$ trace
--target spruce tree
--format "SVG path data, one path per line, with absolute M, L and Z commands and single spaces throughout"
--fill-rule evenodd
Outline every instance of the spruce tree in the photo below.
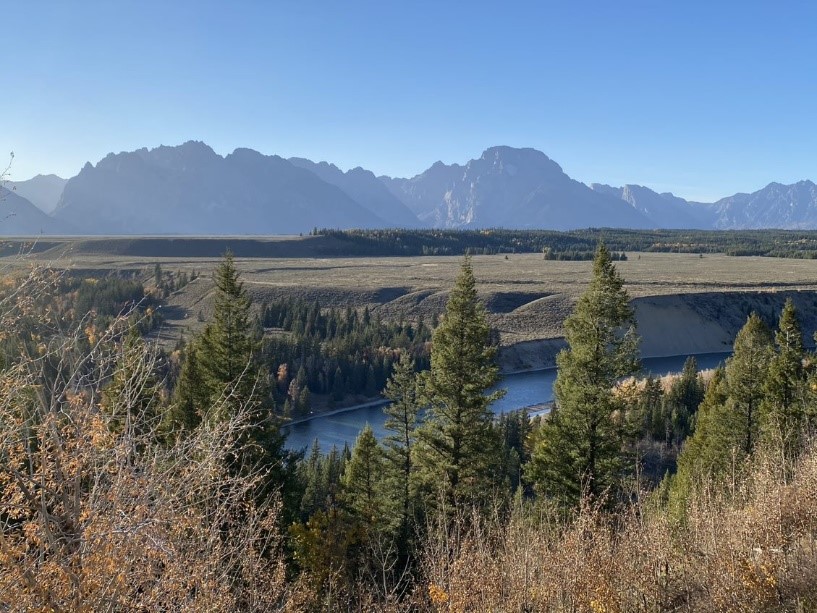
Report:
M 168 436 L 173 437 L 186 431 L 191 431 L 201 423 L 203 412 L 210 403 L 210 398 L 205 387 L 198 361 L 198 346 L 196 342 L 191 342 L 185 348 L 183 354 L 184 358 L 176 385 L 174 389 L 171 405 L 165 413 L 162 422 L 162 430 Z
M 272 411 L 267 376 L 260 361 L 260 344 L 251 315 L 251 301 L 241 282 L 231 253 L 227 252 L 214 275 L 215 293 L 213 318 L 199 339 L 191 344 L 176 392 L 173 420 L 177 426 L 188 427 L 203 423 L 215 423 L 229 419 L 240 410 L 249 412 L 249 425 L 243 438 L 234 442 L 234 451 L 230 469 L 238 471 L 253 471 L 259 468 L 266 470 L 266 477 L 255 493 L 260 499 L 283 486 L 285 514 L 289 515 L 295 511 L 301 498 L 294 481 L 295 456 L 284 450 L 284 440 Z
M 138 428 L 133 434 L 142 435 L 147 433 L 146 429 L 152 426 L 162 402 L 162 385 L 154 369 L 155 363 L 139 333 L 137 327 L 133 326 L 129 330 L 121 345 L 116 367 L 109 383 L 102 392 L 101 407 L 112 416 L 111 424 L 119 431 L 126 431 L 133 427 Z
M 727 362 L 725 370 L 728 397 L 727 404 L 728 409 L 723 415 L 723 421 L 717 424 L 727 438 L 727 445 L 740 450 L 745 455 L 750 454 L 756 445 L 759 431 L 760 406 L 765 394 L 765 386 L 767 371 L 773 355 L 773 340 L 770 330 L 756 313 L 752 313 L 743 327 L 736 336 L 733 355 Z
M 715 370 L 705 390 L 704 397 L 697 411 L 695 431 L 684 443 L 678 458 L 676 474 L 669 479 L 670 507 L 671 515 L 677 518 L 683 518 L 687 501 L 696 486 L 707 481 L 709 476 L 726 474 L 732 462 L 732 456 L 723 437 L 723 428 L 718 425 L 726 421 L 728 391 L 725 370 L 722 366 Z
M 420 380 L 421 399 L 428 408 L 425 423 L 418 429 L 417 462 L 419 482 L 434 501 L 441 489 L 445 501 L 452 510 L 465 503 L 490 501 L 490 493 L 501 477 L 497 468 L 500 463 L 498 434 L 493 426 L 493 415 L 489 406 L 505 392 L 486 393 L 499 379 L 497 366 L 494 362 L 496 348 L 489 343 L 490 331 L 483 304 L 478 300 L 470 257 L 466 256 L 457 280 L 448 300 L 444 318 L 432 335 L 431 369 L 423 373 Z
M 384 396 L 391 402 L 383 409 L 386 415 L 385 428 L 391 433 L 385 438 L 386 456 L 394 478 L 394 493 L 401 518 L 401 524 L 404 529 L 408 527 L 412 516 L 411 505 L 411 480 L 414 469 L 412 458 L 412 451 L 414 446 L 420 406 L 417 396 L 417 380 L 414 369 L 414 363 L 407 352 L 402 352 L 384 391 Z
M 232 254 L 228 251 L 214 274 L 215 294 L 213 320 L 206 327 L 200 342 L 199 365 L 205 387 L 211 400 L 223 397 L 224 401 L 218 405 L 229 411 L 240 405 L 263 400 L 259 369 L 258 352 L 261 344 L 255 338 L 251 315 L 251 301 L 239 278 Z
M 385 484 L 384 477 L 385 459 L 382 447 L 379 444 L 370 426 L 367 424 L 357 438 L 349 459 L 346 463 L 343 479 L 344 500 L 347 508 L 363 525 L 367 531 L 384 529 L 389 523 L 388 502 L 385 495 Z
M 608 250 L 602 243 L 596 250 L 591 283 L 564 324 L 568 346 L 557 355 L 558 375 L 554 386 L 556 406 L 547 420 L 528 469 L 528 476 L 539 491 L 569 505 L 575 505 L 583 494 L 595 500 L 608 490 L 616 491 L 624 475 L 624 460 L 621 425 L 614 417 L 614 413 L 622 410 L 622 402 L 614 393 L 614 386 L 619 378 L 636 373 L 639 369 L 638 346 L 634 314 L 622 279 L 616 270 Z
M 645 380 L 643 388 L 636 399 L 636 410 L 642 421 L 644 431 L 654 439 L 660 441 L 666 441 L 669 437 L 664 411 L 664 391 L 660 380 L 650 375 Z
M 803 364 L 804 352 L 802 332 L 795 308 L 791 299 L 787 299 L 783 308 L 775 336 L 777 351 L 768 368 L 768 374 L 765 384 L 765 396 L 761 410 L 761 428 L 764 439 L 782 452 L 785 459 L 792 461 L 798 454 L 805 429 L 806 413 L 806 374 Z
M 324 482 L 323 464 L 326 460 L 321 454 L 317 437 L 312 445 L 309 455 L 298 464 L 298 478 L 303 486 L 303 494 L 300 504 L 300 520 L 305 521 L 325 504 L 328 494 L 328 484 Z
M 744 461 L 754 449 L 758 441 L 760 409 L 765 395 L 767 369 L 773 356 L 772 335 L 758 314 L 752 313 L 735 339 L 733 356 L 727 360 L 725 367 L 716 371 L 708 386 L 699 410 L 694 434 L 686 441 L 678 460 L 678 470 L 670 489 L 670 501 L 675 514 L 682 517 L 685 502 L 696 484 L 715 479 L 733 478 L 745 469 Z
M 667 422 L 668 442 L 679 444 L 691 433 L 693 425 L 693 418 L 704 396 L 704 387 L 703 382 L 698 372 L 697 363 L 694 357 L 690 356 L 686 360 L 680 377 L 674 381 L 664 399 L 664 417 Z

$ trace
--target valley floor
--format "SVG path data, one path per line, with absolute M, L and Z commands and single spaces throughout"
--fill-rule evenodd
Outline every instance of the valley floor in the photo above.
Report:
M 730 347 L 735 334 L 753 309 L 772 321 L 787 296 L 793 297 L 807 331 L 817 329 L 817 261 L 755 257 L 731 257 L 719 254 L 628 253 L 629 260 L 616 263 L 635 305 L 644 357 L 724 351 Z M 460 267 L 460 256 L 395 257 L 302 257 L 310 252 L 296 249 L 289 258 L 236 257 L 242 278 L 256 304 L 292 296 L 319 302 L 323 306 L 368 308 L 385 319 L 430 320 L 443 311 L 449 290 Z M 474 255 L 473 262 L 480 295 L 486 305 L 492 325 L 500 332 L 500 365 L 505 373 L 552 367 L 562 345 L 562 324 L 590 277 L 591 262 L 545 261 L 539 254 Z M 170 347 L 182 336 L 189 337 L 201 328 L 212 312 L 212 272 L 219 258 L 175 253 L 161 258 L 144 255 L 158 239 L 129 239 L 129 250 L 140 255 L 121 255 L 121 245 L 115 241 L 61 243 L 25 257 L 7 256 L 0 261 L 6 269 L 27 268 L 34 263 L 64 269 L 78 275 L 96 277 L 123 270 L 149 281 L 157 262 L 168 272 L 199 273 L 198 279 L 171 294 L 162 310 L 164 322 L 155 339 Z M 157 242 L 157 253 L 167 253 L 167 245 L 173 241 Z M 235 239 L 240 253 L 245 242 L 254 244 L 259 241 Z

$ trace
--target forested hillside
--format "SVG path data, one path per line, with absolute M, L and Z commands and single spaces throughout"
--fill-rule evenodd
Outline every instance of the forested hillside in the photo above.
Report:
M 787 302 L 774 329 L 750 313 L 724 368 L 701 374 L 692 358 L 677 377 L 639 379 L 639 339 L 631 300 L 610 249 L 595 247 L 591 280 L 565 323 L 567 347 L 559 354 L 554 409 L 535 419 L 521 411 L 495 420 L 488 406 L 497 396 L 496 338 L 475 288 L 479 271 L 466 255 L 439 322 L 384 321 L 364 310 L 340 310 L 295 300 L 268 302 L 257 317 L 231 256 L 225 257 L 215 273 L 215 306 L 202 331 L 167 356 L 143 339 L 156 324 L 155 308 L 170 289 L 190 280 L 155 268 L 154 280 L 74 278 L 39 269 L 3 284 L 0 306 L 4 333 L 0 371 L 0 608 L 11 610 L 420 610 L 455 611 L 810 610 L 817 605 L 817 447 L 817 372 L 793 303 Z M 366 427 L 351 448 L 288 452 L 281 426 L 289 415 L 308 410 L 311 396 L 337 397 L 362 387 L 367 393 L 385 384 L 388 435 L 381 441 Z
M 604 241 L 612 251 L 666 252 L 677 253 L 723 253 L 734 256 L 759 256 L 805 258 L 812 259 L 817 258 L 817 231 L 755 230 L 721 231 L 691 230 L 634 230 L 607 228 L 593 228 L 561 232 L 549 230 L 511 230 L 499 228 L 480 230 L 336 230 L 315 228 L 313 234 L 333 238 L 345 244 L 339 251 L 348 255 L 397 256 L 533 253 L 543 253 L 546 259 L 567 260 L 592 259 L 597 242 Z

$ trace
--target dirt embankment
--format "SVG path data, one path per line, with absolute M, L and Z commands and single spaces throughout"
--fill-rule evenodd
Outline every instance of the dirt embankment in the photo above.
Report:
M 736 335 L 751 312 L 757 312 L 770 327 L 774 327 L 785 300 L 790 297 L 795 304 L 802 327 L 806 344 L 812 345 L 812 336 L 817 327 L 817 291 L 793 291 L 789 292 L 716 292 L 657 296 L 637 298 L 632 301 L 635 310 L 641 342 L 642 358 L 729 351 Z M 518 342 L 501 346 L 499 354 L 499 362 L 503 373 L 554 367 L 556 355 L 566 345 L 563 338 L 555 337 Z
M 642 358 L 729 351 L 736 335 L 752 311 L 759 313 L 771 328 L 775 326 L 786 298 L 792 298 L 798 311 L 807 344 L 812 345 L 812 336 L 817 327 L 817 291 L 735 291 L 692 293 L 636 297 L 633 301 L 641 342 Z M 480 295 L 486 305 L 491 325 L 498 330 L 500 340 L 499 363 L 503 374 L 555 367 L 556 354 L 564 347 L 563 323 L 574 307 L 574 298 L 561 293 L 525 292 L 485 292 Z M 436 289 L 410 290 L 405 287 L 390 287 L 377 290 L 339 288 L 267 287 L 250 283 L 248 287 L 257 303 L 283 296 L 299 297 L 308 301 L 318 300 L 322 306 L 367 306 L 386 319 L 405 319 L 415 321 L 422 317 L 427 322 L 444 311 L 448 292 Z M 210 315 L 212 294 L 209 280 L 205 278 L 190 284 L 165 307 L 167 342 L 172 342 L 184 330 L 192 330 Z

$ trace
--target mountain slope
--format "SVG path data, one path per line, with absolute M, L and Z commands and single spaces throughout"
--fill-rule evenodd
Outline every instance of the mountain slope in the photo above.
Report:
M 557 163 L 533 148 L 492 147 L 463 165 L 438 162 L 412 178 L 375 177 L 370 171 L 358 167 L 345 173 L 331 163 L 263 155 L 250 149 L 238 149 L 223 158 L 205 144 L 191 141 L 182 145 L 110 154 L 95 165 L 87 164 L 78 175 L 67 182 L 55 176 L 41 176 L 14 184 L 15 194 L 49 210 L 60 192 L 53 224 L 28 212 L 20 202 L 19 222 L 11 232 L 68 232 L 61 222 L 88 234 L 288 234 L 309 232 L 313 227 L 346 228 L 430 227 L 451 228 L 537 228 L 562 230 L 591 227 L 722 229 L 788 228 L 795 229 L 817 228 L 817 186 L 809 180 L 786 186 L 775 182 L 751 194 L 737 194 L 710 204 L 692 202 L 638 185 L 611 186 L 599 184 L 586 185 L 570 178 Z
M 321 180 L 311 172 L 297 167 L 277 156 L 266 156 L 249 149 L 238 149 L 223 158 L 205 144 L 191 141 L 176 147 L 162 147 L 108 155 L 95 166 L 87 164 L 77 176 L 69 180 L 54 214 L 56 218 L 73 222 L 85 232 L 95 234 L 278 234 L 308 232 L 312 227 L 363 228 L 385 227 L 387 223 L 354 201 L 340 189 Z
M 384 180 L 385 184 L 402 198 L 424 220 L 438 227 L 489 227 L 571 229 L 592 226 L 645 228 L 651 225 L 650 220 L 619 198 L 596 192 L 565 174 L 559 165 L 537 150 L 527 148 L 493 147 L 486 150 L 480 158 L 468 162 L 464 167 L 436 164 L 422 174 L 407 180 Z
M 26 199 L 4 187 L 0 187 L 0 235 L 7 236 L 33 236 L 43 234 L 72 234 L 72 228 L 67 224 L 50 217 Z
M 307 159 L 294 157 L 287 160 L 294 165 L 310 171 L 323 181 L 339 188 L 353 200 L 391 225 L 407 228 L 418 227 L 420 224 L 415 214 L 380 181 L 375 176 L 372 172 L 359 167 L 350 170 L 345 173 L 333 164 L 325 162 L 316 163 Z
M 697 229 L 710 228 L 713 220 L 711 212 L 698 203 L 691 203 L 670 193 L 658 193 L 646 187 L 628 184 L 618 188 L 602 184 L 594 183 L 590 186 L 594 191 L 618 198 L 628 203 L 635 209 L 651 220 L 654 227 L 669 229 Z
M 718 229 L 751 229 L 770 228 L 793 229 L 810 229 L 817 228 L 817 185 L 810 181 L 806 180 L 790 185 L 784 185 L 774 182 L 751 194 L 741 193 L 722 199 L 710 205 L 704 205 L 714 216 L 713 228 Z
M 303 158 L 289 158 L 289 163 L 300 168 L 307 170 L 323 181 L 340 189 L 353 200 L 385 221 L 391 226 L 397 226 L 405 228 L 417 228 L 420 224 L 416 217 L 402 201 L 389 191 L 383 183 L 377 179 L 371 171 L 358 167 L 345 172 L 333 164 L 326 162 L 317 163 Z
M 52 174 L 48 175 L 38 175 L 26 181 L 9 181 L 6 185 L 7 188 L 13 191 L 33 204 L 42 211 L 48 214 L 52 212 L 56 207 L 67 180 L 55 175 Z
M 462 176 L 464 168 L 457 164 L 447 165 L 442 162 L 438 161 L 425 171 L 411 179 L 399 178 L 393 178 L 385 176 L 379 178 L 394 195 L 403 201 L 406 205 L 420 220 L 428 225 L 441 225 L 438 216 L 438 211 L 443 195 L 451 189 Z

